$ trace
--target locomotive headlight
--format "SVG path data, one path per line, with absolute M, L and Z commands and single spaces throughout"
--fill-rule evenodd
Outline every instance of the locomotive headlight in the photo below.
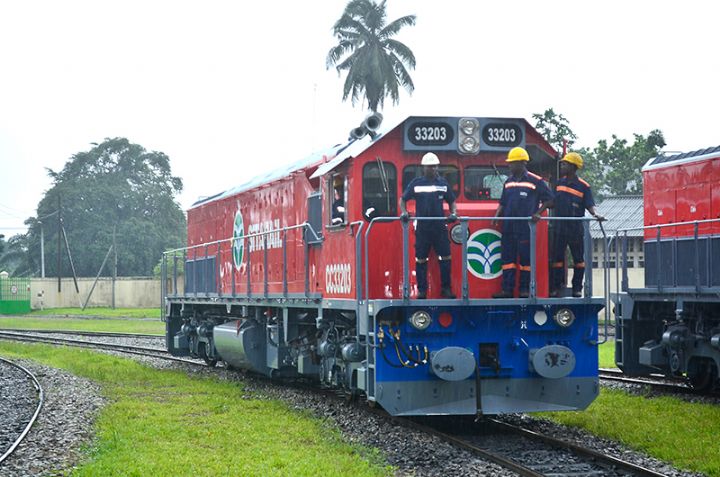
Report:
M 461 140 L 461 149 L 466 153 L 470 153 L 475 152 L 479 150 L 479 143 L 476 138 L 472 137 L 467 137 Z
M 420 331 L 424 330 L 428 328 L 432 322 L 432 318 L 428 312 L 421 310 L 412 314 L 409 321 L 413 327 Z
M 465 242 L 470 234 L 468 230 L 464 235 L 462 232 L 462 224 L 457 224 L 452 227 L 450 235 L 453 242 L 457 244 L 461 244 Z
M 463 133 L 469 136 L 474 134 L 478 128 L 479 124 L 477 120 L 473 118 L 462 118 L 459 124 L 461 129 Z
M 564 328 L 569 327 L 573 323 L 575 319 L 575 315 L 571 310 L 566 308 L 562 308 L 555 312 L 554 317 L 553 317 L 557 324 Z

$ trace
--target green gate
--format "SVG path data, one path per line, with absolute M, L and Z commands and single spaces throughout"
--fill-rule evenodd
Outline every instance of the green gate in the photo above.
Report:
M 0 277 L 0 314 L 22 314 L 31 312 L 31 305 L 30 278 L 4 278 Z

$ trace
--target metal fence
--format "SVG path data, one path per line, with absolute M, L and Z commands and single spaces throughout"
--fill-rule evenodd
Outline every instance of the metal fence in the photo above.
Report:
M 21 314 L 30 312 L 31 308 L 30 301 L 31 296 L 30 287 L 30 278 L 4 278 L 0 277 L 0 314 Z

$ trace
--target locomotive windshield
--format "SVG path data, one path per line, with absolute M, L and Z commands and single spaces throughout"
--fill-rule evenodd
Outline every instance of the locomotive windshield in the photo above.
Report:
M 459 192 L 460 176 L 458 168 L 456 166 L 448 165 L 440 165 L 438 168 L 438 174 L 447 181 L 455 195 L 457 196 Z M 403 168 L 402 185 L 403 191 L 412 180 L 423 175 L 422 165 L 411 165 Z
M 464 188 L 465 198 L 469 200 L 499 200 L 502 193 L 504 183 L 508 177 L 508 167 L 479 167 L 469 166 L 464 169 Z

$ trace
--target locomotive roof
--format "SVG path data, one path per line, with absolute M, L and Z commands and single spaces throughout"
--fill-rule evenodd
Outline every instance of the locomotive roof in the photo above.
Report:
M 212 196 L 202 198 L 193 203 L 191 208 L 230 196 L 288 176 L 293 172 L 319 165 L 312 178 L 325 174 L 336 167 L 348 158 L 357 156 L 390 131 L 397 127 L 396 123 L 374 138 L 368 135 L 358 139 L 351 139 L 344 143 L 338 144 L 329 148 L 315 152 L 300 160 L 287 164 L 267 173 L 255 177 L 244 183 Z
M 720 146 L 716 146 L 684 153 L 669 155 L 661 154 L 649 160 L 642 169 L 642 171 L 682 163 L 698 161 L 719 156 L 720 154 Z

